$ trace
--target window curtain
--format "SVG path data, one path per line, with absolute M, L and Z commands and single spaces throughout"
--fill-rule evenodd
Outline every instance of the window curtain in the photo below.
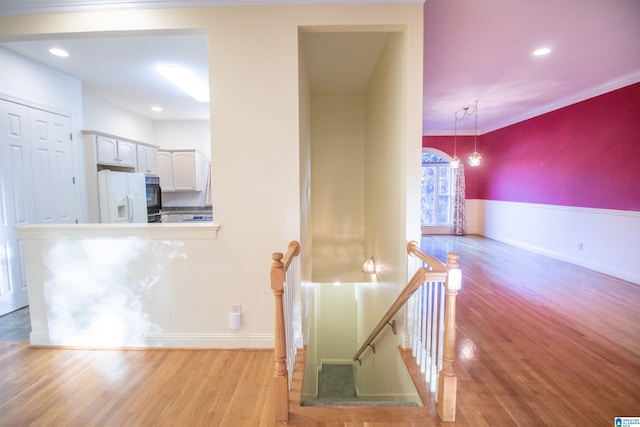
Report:
M 467 226 L 465 203 L 465 187 L 464 164 L 460 163 L 459 167 L 456 170 L 455 190 L 453 208 L 453 216 L 452 235 L 465 235 Z

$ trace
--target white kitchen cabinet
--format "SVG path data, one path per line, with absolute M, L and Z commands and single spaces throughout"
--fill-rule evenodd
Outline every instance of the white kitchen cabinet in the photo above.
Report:
M 173 177 L 172 156 L 171 151 L 161 150 L 157 150 L 157 172 L 160 179 L 160 184 L 162 192 L 169 192 L 174 191 Z
M 88 213 L 88 220 L 92 223 L 100 222 L 98 191 L 98 171 L 106 169 L 124 172 L 138 172 L 152 175 L 157 173 L 157 158 L 156 151 L 158 147 L 148 143 L 128 139 L 94 130 L 82 130 L 85 145 L 84 149 L 85 159 L 85 171 L 87 191 Z M 138 149 L 144 147 L 143 151 Z
M 174 151 L 172 154 L 174 177 L 174 187 L 175 191 L 202 191 L 202 165 L 199 153 L 194 150 L 187 151 Z
M 153 147 L 145 145 L 139 144 L 137 146 L 137 166 L 136 171 L 148 175 L 154 175 L 158 174 L 157 167 L 157 149 Z
M 203 190 L 203 166 L 201 154 L 195 150 L 188 149 L 186 150 L 158 150 L 158 174 L 160 177 L 160 184 L 163 192 L 174 191 L 193 191 L 197 192 Z
M 101 135 L 96 135 L 96 146 L 97 162 L 98 164 L 124 167 L 130 167 L 135 168 L 137 165 L 137 144 L 127 141 Z

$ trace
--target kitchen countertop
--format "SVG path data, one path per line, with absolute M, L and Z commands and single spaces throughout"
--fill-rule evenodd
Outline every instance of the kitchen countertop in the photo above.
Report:
M 162 222 L 170 223 L 183 222 L 213 222 L 213 215 L 211 206 L 198 207 L 190 206 L 185 207 L 167 207 L 162 209 Z
M 163 206 L 162 211 L 163 214 L 212 214 L 212 206 L 175 206 L 177 207 L 171 206 Z

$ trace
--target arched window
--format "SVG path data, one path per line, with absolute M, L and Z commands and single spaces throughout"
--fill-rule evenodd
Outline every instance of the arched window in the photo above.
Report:
M 451 232 L 452 218 L 452 209 L 454 197 L 455 185 L 455 175 L 450 165 L 450 157 L 445 153 L 435 149 L 423 149 L 422 154 L 421 199 L 421 222 L 423 234 L 447 234 Z

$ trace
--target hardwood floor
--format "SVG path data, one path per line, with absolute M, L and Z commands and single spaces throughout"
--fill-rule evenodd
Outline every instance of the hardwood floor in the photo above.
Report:
M 464 278 L 458 301 L 457 353 L 458 399 L 456 423 L 439 423 L 432 398 L 424 408 L 339 408 L 299 407 L 295 389 L 289 425 L 375 427 L 406 426 L 612 426 L 614 416 L 640 416 L 640 286 L 479 237 L 424 237 L 422 249 L 441 258 L 448 251 L 459 251 Z M 31 348 L 24 342 L 0 342 L 0 426 L 274 426 L 272 406 L 273 351 L 266 350 L 74 350 Z M 301 369 L 296 370 L 293 387 L 300 387 Z
M 460 253 L 463 273 L 463 286 L 458 298 L 457 359 L 456 368 L 458 376 L 458 425 L 481 426 L 527 426 L 550 425 L 611 426 L 615 416 L 640 416 L 640 286 L 493 241 L 473 236 L 464 238 L 447 236 L 423 238 L 423 249 L 434 248 L 434 252 L 456 251 Z

